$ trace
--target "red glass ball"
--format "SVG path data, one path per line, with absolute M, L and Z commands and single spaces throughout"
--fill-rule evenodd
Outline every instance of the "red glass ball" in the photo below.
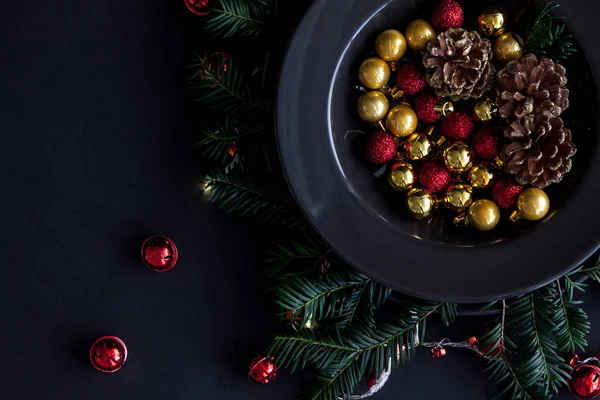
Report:
M 464 21 L 464 11 L 459 3 L 454 0 L 442 0 L 434 9 L 432 13 L 432 25 L 439 31 L 444 31 L 448 29 L 461 27 Z
M 575 365 L 568 384 L 569 389 L 573 395 L 581 399 L 593 399 L 600 396 L 600 368 L 595 365 L 586 364 Z
M 490 160 L 498 155 L 499 145 L 499 138 L 495 135 L 492 127 L 484 127 L 474 134 L 471 141 L 472 147 L 477 158 L 481 160 Z
M 421 187 L 431 193 L 438 193 L 444 191 L 450 184 L 452 180 L 452 175 L 441 162 L 433 160 L 426 163 L 420 168 L 418 182 Z
M 405 63 L 399 67 L 396 73 L 396 82 L 399 89 L 407 95 L 414 95 L 426 88 L 427 84 L 425 73 L 420 69 L 411 63 Z
M 494 186 L 492 192 L 492 198 L 497 205 L 502 209 L 506 210 L 514 207 L 520 194 L 524 188 L 508 179 L 504 179 L 497 182 Z
M 445 119 L 441 125 L 441 134 L 445 137 L 452 140 L 458 140 L 463 141 L 468 139 L 474 129 L 474 124 L 472 119 L 466 112 L 456 112 Z
M 164 272 L 168 271 L 174 267 L 178 258 L 178 251 L 174 242 L 169 238 L 158 235 L 150 237 L 143 242 L 141 252 L 142 260 L 147 267 L 156 272 Z
M 275 379 L 277 374 L 277 368 L 272 357 L 263 357 L 259 356 L 254 358 L 250 365 L 248 377 L 258 383 L 267 384 Z
M 125 363 L 127 359 L 127 348 L 124 342 L 119 338 L 115 336 L 105 336 L 96 340 L 91 347 L 89 355 L 90 361 L 92 365 L 96 370 L 107 373 L 113 373 L 119 370 Z
M 214 0 L 184 0 L 184 3 L 188 10 L 197 15 L 202 16 L 207 15 L 210 11 L 210 7 Z
M 393 136 L 390 135 L 382 131 L 379 131 L 372 134 L 367 144 L 367 157 L 371 163 L 378 164 L 378 165 L 387 163 L 393 160 L 396 154 L 398 147 L 398 145 Z

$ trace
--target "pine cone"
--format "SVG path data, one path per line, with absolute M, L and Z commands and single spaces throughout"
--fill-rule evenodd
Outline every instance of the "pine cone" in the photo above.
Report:
M 571 170 L 572 164 L 571 158 L 577 150 L 571 139 L 571 131 L 564 126 L 561 118 L 548 119 L 540 113 L 536 119 L 535 129 L 529 135 L 526 128 L 516 122 L 504 132 L 506 136 L 515 140 L 502 149 L 501 156 L 505 163 L 505 170 L 509 173 L 516 175 L 516 179 L 520 184 L 543 188 L 553 183 L 560 182 L 565 174 Z
M 542 114 L 547 120 L 559 117 L 569 105 L 569 92 L 566 86 L 567 82 L 566 71 L 564 67 L 547 58 L 537 58 L 534 54 L 529 54 L 519 60 L 510 62 L 499 74 L 499 81 L 498 85 L 499 97 L 498 103 L 501 117 L 518 120 L 529 119 L 529 124 L 536 119 L 538 114 Z
M 460 29 L 450 29 L 442 33 L 435 39 L 429 43 L 423 58 L 423 63 L 428 70 L 427 77 L 429 85 L 435 88 L 437 95 L 441 97 L 449 97 L 455 101 L 462 99 L 478 98 L 491 88 L 494 82 L 494 76 L 495 70 L 491 62 L 492 58 L 491 44 L 487 39 L 483 38 L 475 31 L 468 31 Z

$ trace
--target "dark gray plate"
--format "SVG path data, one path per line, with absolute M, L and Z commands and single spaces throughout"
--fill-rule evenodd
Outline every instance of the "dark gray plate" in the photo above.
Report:
M 564 115 L 565 122 L 572 129 L 579 151 L 574 161 L 575 168 L 563 182 L 549 191 L 554 205 L 547 218 L 541 222 L 516 225 L 507 222 L 488 234 L 454 228 L 439 218 L 428 221 L 414 221 L 405 214 L 402 197 L 391 193 L 376 180 L 360 154 L 363 127 L 355 116 L 357 67 L 368 54 L 378 32 L 393 27 L 402 30 L 412 18 L 427 17 L 432 2 L 415 0 L 317 0 L 300 25 L 288 51 L 280 82 L 277 116 L 277 124 L 280 152 L 290 187 L 311 222 L 337 253 L 357 268 L 398 291 L 423 298 L 464 303 L 482 302 L 520 294 L 550 282 L 580 264 L 600 247 L 600 215 L 597 208 L 600 185 L 600 161 L 595 154 L 598 125 L 598 94 L 593 76 L 600 64 L 594 16 L 600 14 L 600 2 L 589 0 L 569 0 L 560 7 L 582 50 L 565 63 L 569 71 L 572 106 Z M 466 9 L 479 9 L 486 1 L 464 1 Z M 473 21 L 475 16 L 467 12 L 467 21 Z

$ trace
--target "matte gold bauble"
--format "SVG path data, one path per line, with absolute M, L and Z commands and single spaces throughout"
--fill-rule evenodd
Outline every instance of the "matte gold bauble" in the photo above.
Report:
M 471 168 L 473 164 L 474 155 L 471 149 L 464 143 L 460 142 L 456 142 L 444 150 L 443 156 L 444 162 L 447 168 L 451 171 L 455 173 L 461 173 L 465 172 Z
M 410 215 L 416 219 L 423 219 L 429 217 L 433 213 L 435 206 L 435 200 L 431 194 L 424 190 L 415 188 L 409 191 L 406 198 L 406 208 Z
M 475 103 L 473 111 L 476 120 L 482 122 L 487 122 L 492 120 L 497 117 L 498 112 L 498 108 L 496 103 L 493 99 L 489 97 L 485 97 Z
M 407 46 L 406 39 L 402 33 L 393 29 L 389 29 L 379 34 L 376 40 L 375 47 L 375 51 L 380 58 L 387 62 L 393 62 L 398 60 L 404 56 Z
M 507 22 L 507 18 L 506 14 L 502 8 L 496 7 L 486 7 L 478 17 L 477 23 L 481 32 L 486 36 L 496 37 L 504 33 Z
M 389 108 L 389 102 L 386 96 L 382 93 L 378 91 L 370 91 L 361 95 L 358 102 L 358 111 L 360 118 L 367 122 L 376 123 L 384 119 L 388 112 Z
M 467 184 L 457 184 L 450 187 L 443 198 L 443 202 L 448 209 L 455 212 L 463 212 L 472 204 L 473 200 L 473 191 L 471 186 Z
M 418 19 L 410 23 L 405 31 L 405 35 L 408 46 L 413 50 L 418 51 L 424 50 L 427 46 L 427 44 L 437 36 L 435 30 L 432 25 L 428 22 L 422 19 Z
M 388 83 L 390 76 L 390 69 L 387 63 L 382 59 L 375 57 L 371 57 L 364 61 L 360 67 L 359 72 L 359 78 L 362 85 L 369 89 L 378 90 Z
M 519 196 L 517 202 L 517 209 L 520 217 L 532 221 L 540 220 L 546 216 L 550 207 L 550 201 L 545 192 L 537 188 L 530 188 L 523 191 Z
M 411 164 L 405 162 L 401 162 L 395 165 L 394 165 L 388 176 L 388 181 L 393 189 L 397 191 L 406 191 L 410 190 L 415 183 L 417 178 L 414 169 Z
M 388 131 L 396 137 L 405 137 L 411 135 L 417 128 L 418 122 L 418 118 L 414 110 L 408 106 L 401 104 L 391 109 L 387 115 L 386 124 Z
M 500 35 L 496 40 L 493 47 L 494 54 L 497 59 L 503 62 L 518 60 L 522 58 L 525 47 L 523 40 L 519 35 L 511 32 L 507 32 Z
M 482 199 L 474 202 L 469 208 L 466 218 L 467 225 L 481 231 L 489 231 L 495 228 L 499 222 L 500 218 L 500 209 L 492 200 Z
M 494 171 L 489 164 L 477 164 L 470 169 L 468 174 L 468 178 L 470 183 L 473 188 L 489 188 L 493 185 L 494 175 Z

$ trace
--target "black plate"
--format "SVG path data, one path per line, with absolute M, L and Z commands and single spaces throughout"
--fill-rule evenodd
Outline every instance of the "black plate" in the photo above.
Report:
M 514 225 L 507 223 L 488 233 L 454 229 L 439 219 L 415 222 L 405 214 L 402 200 L 380 186 L 362 158 L 360 148 L 363 127 L 356 116 L 357 67 L 368 54 L 378 32 L 393 27 L 402 30 L 413 18 L 427 18 L 433 2 L 414 0 L 317 0 L 300 25 L 288 51 L 280 82 L 277 116 L 277 124 L 280 152 L 290 186 L 309 219 L 337 253 L 353 265 L 379 281 L 403 293 L 430 299 L 466 303 L 482 302 L 520 294 L 544 285 L 580 264 L 600 247 L 600 214 L 597 209 L 600 186 L 600 161 L 596 155 L 598 123 L 598 95 L 594 77 L 600 66 L 595 17 L 600 14 L 600 3 L 592 0 L 572 0 L 561 2 L 560 12 L 567 17 L 568 24 L 581 49 L 565 63 L 570 80 L 571 106 L 563 116 L 567 125 L 572 129 L 579 151 L 574 161 L 575 168 L 564 181 L 549 193 L 554 203 L 548 217 L 539 223 Z M 463 1 L 467 10 L 481 8 L 487 1 Z M 473 21 L 475 16 L 467 13 L 467 21 Z

